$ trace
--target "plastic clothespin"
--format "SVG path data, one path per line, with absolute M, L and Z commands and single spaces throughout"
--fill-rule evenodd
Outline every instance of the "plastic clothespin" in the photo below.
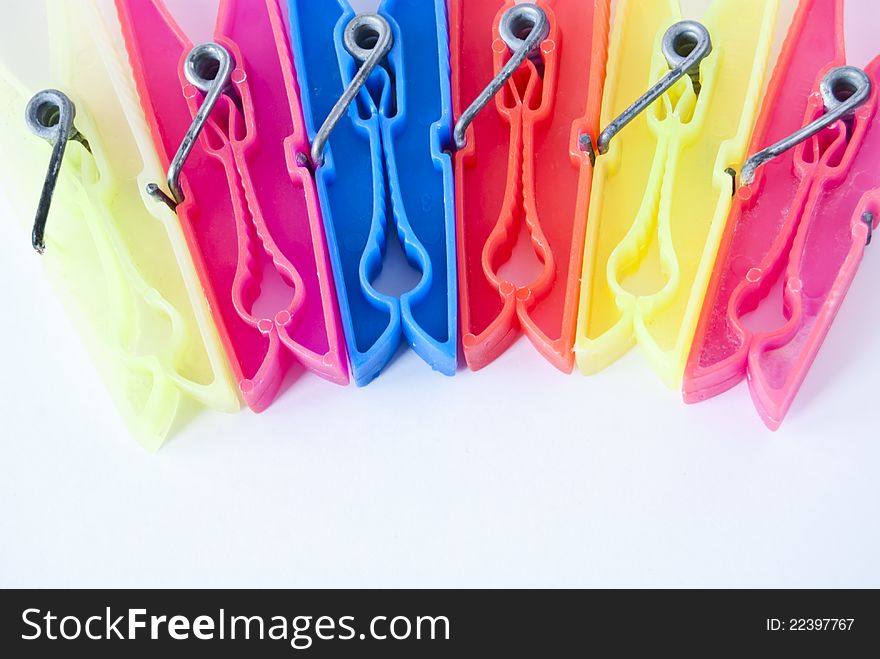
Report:
M 263 411 L 274 399 L 292 360 L 333 383 L 348 384 L 348 374 L 326 253 L 317 196 L 307 164 L 297 159 L 307 145 L 286 31 L 278 0 L 221 0 L 213 42 L 194 48 L 160 0 L 115 0 L 142 104 L 162 159 L 169 167 L 169 195 L 154 183 L 150 192 L 176 209 L 198 267 L 199 273 L 245 401 L 255 412 Z
M 733 182 L 728 169 L 743 161 L 758 109 L 777 11 L 776 0 L 715 0 L 700 23 L 682 20 L 678 0 L 648 2 L 620 0 L 612 33 L 602 119 L 605 128 L 592 148 L 597 158 L 588 223 L 576 346 L 577 361 L 582 371 L 589 374 L 605 368 L 638 342 L 664 383 L 679 388 L 705 293 L 732 200 Z
M 450 156 L 443 151 L 452 131 L 445 0 L 384 0 L 377 14 L 356 15 L 346 0 L 290 0 L 290 14 L 295 58 L 312 149 L 311 158 L 320 197 L 354 379 L 358 385 L 367 385 L 390 362 L 404 338 L 418 355 L 440 373 L 454 375 L 457 363 L 457 293 L 452 166 Z M 373 283 L 381 270 L 389 232 L 395 229 L 410 264 L 422 274 L 415 288 L 397 298 L 376 290 Z
M 33 242 L 62 302 L 88 348 L 133 436 L 147 449 L 158 449 L 172 428 L 183 398 L 227 412 L 240 408 L 223 352 L 182 234 L 172 214 L 143 196 L 142 184 L 161 171 L 125 65 L 93 3 L 48 3 L 48 34 L 36 40 L 49 46 L 53 72 L 49 83 L 61 91 L 51 90 L 33 96 L 6 70 L 0 71 L 0 180 L 15 212 L 30 225 L 40 200 Z M 40 182 L 46 178 L 44 193 L 40 199 Z
M 763 420 L 772 429 L 778 429 L 808 371 L 851 284 L 880 215 L 880 122 L 877 117 L 880 56 L 865 71 L 845 66 L 843 0 L 801 0 L 774 73 L 752 143 L 752 156 L 742 169 L 742 181 L 726 229 L 685 375 L 684 395 L 687 402 L 697 402 L 726 391 L 748 375 L 751 394 Z M 768 299 L 773 285 L 781 279 L 784 284 L 785 325 L 772 331 L 750 331 L 744 317 L 763 304 L 779 304 Z
M 581 145 L 581 135 L 597 133 L 605 71 L 610 9 L 608 0 L 575 2 L 547 0 L 516 4 L 510 0 L 451 0 L 451 40 L 454 108 L 459 119 L 455 137 L 457 225 L 464 355 L 469 366 L 476 371 L 499 357 L 522 331 L 548 360 L 566 373 L 572 370 L 577 297 L 593 168 Z M 542 268 L 534 281 L 519 286 L 500 272 L 513 252 L 523 222 Z

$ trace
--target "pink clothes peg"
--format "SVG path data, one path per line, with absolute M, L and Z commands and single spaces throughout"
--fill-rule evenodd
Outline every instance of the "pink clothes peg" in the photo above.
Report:
M 687 402 L 698 402 L 726 391 L 747 376 L 752 397 L 763 420 L 773 430 L 780 426 L 808 372 L 852 282 L 880 215 L 880 120 L 877 115 L 880 56 L 863 71 L 845 65 L 843 0 L 803 0 L 800 4 L 775 71 L 753 139 L 753 155 L 742 169 L 742 182 L 727 227 L 685 375 L 684 396 Z M 783 277 L 785 324 L 772 331 L 752 332 L 743 318 L 765 302 L 778 277 Z
M 213 43 L 193 47 L 160 0 L 115 0 L 142 105 L 160 155 L 169 169 L 168 194 L 154 184 L 147 193 L 176 209 L 245 401 L 256 412 L 264 410 L 276 397 L 285 374 L 293 361 L 333 383 L 348 384 L 348 370 L 315 187 L 310 171 L 296 154 L 309 152 L 309 148 L 287 34 L 278 0 L 221 0 Z

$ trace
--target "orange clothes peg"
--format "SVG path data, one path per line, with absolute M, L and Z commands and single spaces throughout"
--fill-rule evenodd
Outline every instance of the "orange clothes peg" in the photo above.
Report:
M 583 135 L 597 136 L 604 80 L 611 0 L 582 1 L 552 0 L 516 4 L 510 0 L 451 0 L 450 27 L 453 103 L 457 118 L 467 114 L 471 104 L 519 53 L 523 62 L 488 103 L 468 121 L 463 118 L 456 133 L 456 201 L 461 317 L 464 354 L 469 367 L 478 371 L 500 356 L 522 331 L 548 360 L 566 373 L 572 370 L 579 281 L 593 168 L 581 145 Z M 523 222 L 543 271 L 534 281 L 520 287 L 500 274 L 516 243 Z M 536 16 L 546 21 L 546 37 L 527 58 L 521 51 L 526 35 L 537 27 Z

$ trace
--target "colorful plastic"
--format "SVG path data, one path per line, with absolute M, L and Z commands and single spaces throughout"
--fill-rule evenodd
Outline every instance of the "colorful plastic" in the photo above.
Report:
M 765 0 L 715 0 L 702 21 L 712 36 L 713 52 L 701 65 L 702 90 L 697 98 L 687 77 L 628 126 L 612 141 L 609 153 L 597 159 L 588 223 L 576 346 L 577 362 L 587 375 L 605 368 L 638 342 L 662 381 L 678 389 L 731 203 L 733 183 L 726 169 L 740 165 L 746 154 L 763 86 L 765 68 L 773 39 L 777 2 Z M 605 126 L 669 70 L 659 46 L 664 32 L 682 16 L 677 0 L 620 0 L 612 33 L 602 119 Z
M 555 367 L 569 373 L 572 369 L 577 294 L 592 176 L 591 160 L 579 147 L 580 134 L 597 135 L 604 81 L 611 0 L 575 2 L 544 0 L 538 3 L 547 14 L 551 33 L 542 46 L 544 74 L 528 59 L 496 99 L 479 114 L 467 133 L 468 146 L 456 154 L 456 208 L 463 345 L 466 362 L 474 371 L 483 368 L 503 354 L 522 331 Z M 510 0 L 453 0 L 450 5 L 453 100 L 456 117 L 461 115 L 511 57 L 499 34 L 500 17 L 515 3 Z M 501 273 L 512 253 L 524 223 L 542 270 L 534 281 L 519 286 Z
M 404 337 L 421 358 L 446 376 L 455 374 L 457 358 L 457 297 L 452 166 L 450 156 L 443 151 L 451 136 L 451 109 L 445 0 L 385 0 L 378 12 L 391 23 L 395 42 L 385 65 L 378 67 L 330 138 L 325 154 L 326 163 L 315 172 L 355 383 L 367 385 L 391 361 Z M 357 64 L 344 47 L 343 30 L 355 13 L 345 0 L 290 0 L 290 11 L 295 57 L 309 135 L 312 139 L 356 72 Z M 372 285 L 382 268 L 388 231 L 395 227 L 409 263 L 422 274 L 416 287 L 398 298 L 380 292 Z
M 309 170 L 297 163 L 297 155 L 308 148 L 287 37 L 278 0 L 221 0 L 214 39 L 229 50 L 237 66 L 231 78 L 242 103 L 240 111 L 227 95 L 220 100 L 183 171 L 182 184 L 186 199 L 177 209 L 244 399 L 255 412 L 263 411 L 274 399 L 292 360 L 333 383 L 348 384 L 348 373 L 325 248 L 316 191 Z M 172 160 L 204 97 L 184 79 L 183 61 L 193 47 L 160 0 L 115 0 L 141 101 L 164 164 Z
M 77 107 L 76 126 L 90 142 L 91 154 L 77 141 L 69 144 L 48 222 L 46 253 L 40 259 L 102 375 L 128 427 L 140 443 L 151 451 L 159 448 L 173 426 L 183 398 L 224 411 L 237 411 L 239 404 L 218 337 L 183 236 L 173 214 L 142 195 L 145 183 L 162 174 L 125 65 L 111 41 L 98 10 L 91 4 L 49 3 L 49 33 L 39 41 L 49 45 L 54 74 L 45 78 L 45 86 L 54 86 L 69 96 Z M 23 227 L 21 249 L 29 249 L 29 234 L 52 147 L 29 132 L 24 120 L 26 104 L 35 90 L 26 90 L 6 71 L 0 71 L 0 181 Z
M 762 167 L 753 183 L 740 189 L 728 223 L 687 368 L 684 384 L 685 401 L 697 402 L 722 393 L 748 376 L 751 394 L 761 416 L 769 428 L 778 429 L 810 367 L 856 273 L 870 233 L 880 217 L 880 122 L 876 120 L 880 77 L 880 57 L 866 69 L 875 87 L 870 102 L 858 110 L 850 137 L 842 122 Z M 820 115 L 824 110 L 817 84 L 829 69 L 845 64 L 843 0 L 803 0 L 799 6 L 769 89 L 752 144 L 753 153 L 796 131 Z M 774 331 L 751 332 L 744 318 L 762 304 L 779 304 L 767 297 L 780 276 L 784 278 L 784 309 L 787 322 Z M 873 227 L 862 220 L 865 212 L 873 212 Z

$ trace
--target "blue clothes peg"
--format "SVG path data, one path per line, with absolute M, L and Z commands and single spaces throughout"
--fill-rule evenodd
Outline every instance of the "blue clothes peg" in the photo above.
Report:
M 390 28 L 393 41 L 385 58 L 374 69 L 317 154 L 311 155 L 354 378 L 358 386 L 370 383 L 393 358 L 403 338 L 434 370 L 453 376 L 457 366 L 457 291 L 453 169 L 450 155 L 443 148 L 451 142 L 452 114 L 446 0 L 384 0 L 378 14 Z M 353 30 L 355 13 L 346 0 L 289 0 L 293 48 L 307 128 L 312 144 L 362 65 L 364 51 L 357 58 L 350 52 L 353 41 L 368 53 L 381 40 L 369 22 L 346 46 L 346 30 Z M 381 271 L 388 233 L 394 227 L 410 264 L 422 274 L 416 287 L 397 298 L 378 292 L 372 284 Z

